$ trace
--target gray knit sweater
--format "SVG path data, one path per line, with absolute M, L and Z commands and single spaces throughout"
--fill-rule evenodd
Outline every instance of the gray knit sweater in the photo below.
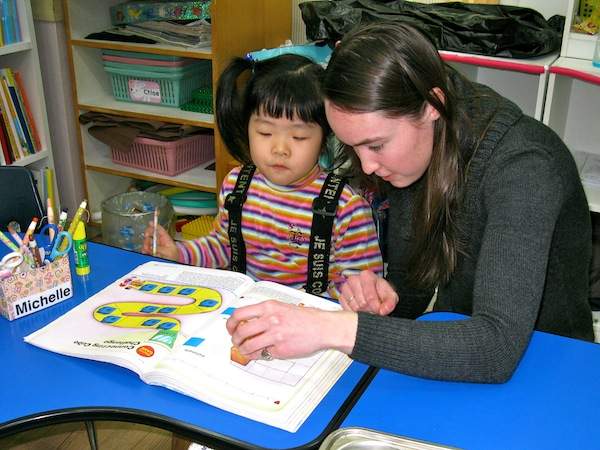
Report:
M 458 96 L 460 109 L 471 119 L 474 137 L 481 134 L 477 130 L 485 130 L 479 145 L 468 145 L 461 150 L 466 173 L 464 194 L 457 217 L 467 255 L 460 257 L 457 270 L 447 285 L 439 287 L 435 309 L 469 315 L 468 320 L 443 322 L 413 321 L 426 307 L 433 293 L 407 288 L 405 281 L 411 234 L 411 215 L 418 184 L 404 189 L 394 189 L 390 196 L 388 259 L 388 278 L 397 289 L 400 299 L 395 315 L 402 317 L 384 317 L 360 313 L 355 347 L 351 356 L 356 360 L 408 374 L 436 379 L 495 383 L 508 381 L 517 365 L 534 329 L 587 340 L 593 340 L 591 313 L 588 301 L 588 273 L 591 254 L 591 236 L 590 213 L 574 161 L 567 148 L 551 129 L 523 114 L 518 107 L 486 87 L 469 83 L 452 76 Z

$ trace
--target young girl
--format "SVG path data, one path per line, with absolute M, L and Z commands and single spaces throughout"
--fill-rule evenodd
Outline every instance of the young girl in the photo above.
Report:
M 224 179 L 219 196 L 219 209 L 212 232 L 196 240 L 175 243 L 164 229 L 158 228 L 157 256 L 204 267 L 227 268 L 246 273 L 254 279 L 272 281 L 338 299 L 340 287 L 346 276 L 368 269 L 382 275 L 383 266 L 371 210 L 367 202 L 337 176 L 327 174 L 319 166 L 319 158 L 326 153 L 326 141 L 330 131 L 326 118 L 320 83 L 323 69 L 305 57 L 288 54 L 257 62 L 236 58 L 222 74 L 217 88 L 216 117 L 221 136 L 233 155 L 247 165 L 232 170 Z M 149 225 L 145 234 L 143 252 L 151 253 L 153 226 Z M 240 76 L 248 71 L 250 76 L 240 93 L 237 88 Z M 326 239 L 330 233 L 330 248 Z

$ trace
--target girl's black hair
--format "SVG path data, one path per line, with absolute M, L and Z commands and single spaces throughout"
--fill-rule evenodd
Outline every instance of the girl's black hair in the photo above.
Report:
M 463 121 L 459 119 L 453 85 L 449 82 L 446 68 L 435 47 L 427 37 L 412 26 L 397 22 L 375 22 L 357 28 L 345 36 L 333 52 L 324 79 L 325 96 L 337 107 L 348 112 L 380 112 L 389 117 L 406 117 L 418 120 L 428 104 L 437 110 L 440 116 L 434 124 L 434 141 L 430 165 L 423 177 L 424 185 L 414 212 L 413 221 L 414 236 L 409 265 L 410 280 L 419 287 L 433 287 L 447 282 L 457 266 L 458 255 L 463 252 L 456 221 L 456 210 L 462 193 L 463 173 L 460 148 L 466 133 Z M 352 166 L 358 170 L 360 166 L 353 151 L 350 147 L 348 151 L 355 162 Z
M 243 163 L 251 163 L 248 136 L 248 126 L 251 115 L 258 112 L 274 118 L 285 117 L 289 119 L 297 118 L 305 122 L 318 124 L 323 129 L 323 149 L 330 130 L 325 113 L 321 81 L 324 71 L 322 67 L 303 56 L 292 54 L 285 54 L 276 57 L 256 62 L 241 58 L 235 58 L 222 73 L 219 79 L 216 97 L 216 120 L 221 137 L 232 155 Z M 242 88 L 238 89 L 241 74 L 249 71 L 249 77 Z

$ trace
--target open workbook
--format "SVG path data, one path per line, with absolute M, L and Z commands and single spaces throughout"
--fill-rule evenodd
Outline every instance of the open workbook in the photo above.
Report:
M 255 282 L 245 274 L 159 262 L 149 262 L 138 267 L 48 325 L 26 337 L 26 342 L 57 353 L 116 364 L 136 372 L 144 382 L 169 388 L 233 413 L 292 432 L 296 431 L 350 364 L 350 358 L 334 350 L 320 352 L 306 358 L 285 360 L 234 361 L 231 340 L 224 323 L 237 307 L 273 298 L 290 303 L 330 310 L 340 309 L 336 303 L 273 282 Z

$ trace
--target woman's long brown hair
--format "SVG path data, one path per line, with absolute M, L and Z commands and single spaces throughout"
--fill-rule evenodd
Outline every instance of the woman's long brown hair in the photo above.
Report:
M 431 162 L 424 176 L 424 188 L 415 207 L 413 218 L 413 242 L 409 266 L 410 281 L 418 287 L 432 287 L 447 282 L 457 266 L 458 255 L 462 252 L 455 216 L 460 199 L 463 180 L 459 143 L 462 125 L 457 119 L 454 94 L 449 84 L 445 66 L 433 44 L 419 31 L 408 25 L 395 22 L 380 22 L 362 26 L 345 36 L 333 53 L 324 78 L 324 91 L 326 96 L 336 107 L 349 112 L 380 112 L 390 117 L 406 117 L 416 120 L 421 118 L 428 103 L 441 114 L 434 126 L 434 139 Z

